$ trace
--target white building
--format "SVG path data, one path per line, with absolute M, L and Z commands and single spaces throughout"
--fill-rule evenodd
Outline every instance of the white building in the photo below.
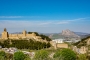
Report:
M 55 41 L 57 43 L 63 43 L 64 39 L 55 39 L 51 41 Z

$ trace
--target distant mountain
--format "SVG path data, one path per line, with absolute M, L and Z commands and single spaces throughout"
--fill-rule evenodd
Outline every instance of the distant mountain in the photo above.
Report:
M 88 35 L 89 33 L 78 32 L 74 32 L 75 34 L 80 35 Z
M 71 37 L 76 38 L 80 38 L 80 36 L 74 33 L 74 32 L 67 29 L 68 30 L 63 30 L 61 34 L 66 37 Z
M 86 37 L 89 36 L 90 36 L 90 34 L 88 33 L 78 32 L 74 32 L 67 29 L 68 30 L 64 30 L 60 33 L 53 33 L 49 34 L 51 33 L 48 34 L 48 33 L 44 35 L 48 35 L 51 39 L 53 39 L 66 38 L 66 37 L 71 38 L 76 38 L 74 39 L 80 38 L 81 38 L 81 39 Z
M 82 39 L 87 37 L 90 36 L 90 34 L 86 34 L 88 35 L 80 35 L 80 36 Z

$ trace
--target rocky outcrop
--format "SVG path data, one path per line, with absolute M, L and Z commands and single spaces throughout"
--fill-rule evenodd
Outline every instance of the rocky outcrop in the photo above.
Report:
M 66 37 L 71 37 L 80 38 L 80 36 L 76 35 L 74 32 L 67 29 L 68 30 L 63 30 L 61 34 Z

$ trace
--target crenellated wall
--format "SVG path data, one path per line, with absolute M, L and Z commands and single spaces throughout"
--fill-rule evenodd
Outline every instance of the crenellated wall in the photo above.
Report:
M 2 33 L 2 39 L 9 39 L 7 38 L 12 39 L 16 39 L 23 38 L 27 38 L 34 39 L 38 41 L 41 41 L 41 37 L 40 36 L 36 36 L 36 34 L 35 33 L 29 34 L 27 34 L 25 30 L 21 33 L 23 34 L 8 34 L 7 29 L 6 31 L 6 27 Z

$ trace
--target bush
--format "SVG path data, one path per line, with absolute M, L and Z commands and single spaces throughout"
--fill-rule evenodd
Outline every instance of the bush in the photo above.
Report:
M 60 50 L 57 50 L 55 54 L 53 56 L 54 59 L 57 60 L 63 60 L 63 56 L 62 58 Z
M 48 52 L 44 50 L 40 50 L 36 52 L 34 59 L 37 60 L 46 60 L 50 57 L 48 57 Z
M 4 51 L 0 51 L 0 56 L 4 56 L 5 58 L 5 52 Z
M 24 53 L 22 52 L 15 52 L 14 55 L 14 60 L 24 60 L 26 57 Z
M 87 60 L 86 55 L 84 54 L 79 54 L 78 56 L 78 60 Z
M 52 57 L 57 58 L 60 60 L 76 60 L 76 55 L 72 50 L 68 49 L 61 49 L 63 50 L 58 50 L 54 55 L 54 56 Z
M 0 51 L 0 60 L 4 60 L 5 58 L 5 52 L 4 51 Z
M 31 60 L 30 56 L 26 54 L 25 53 L 26 57 L 24 60 Z
M 13 60 L 13 54 L 7 53 L 6 54 L 6 59 L 9 60 Z

